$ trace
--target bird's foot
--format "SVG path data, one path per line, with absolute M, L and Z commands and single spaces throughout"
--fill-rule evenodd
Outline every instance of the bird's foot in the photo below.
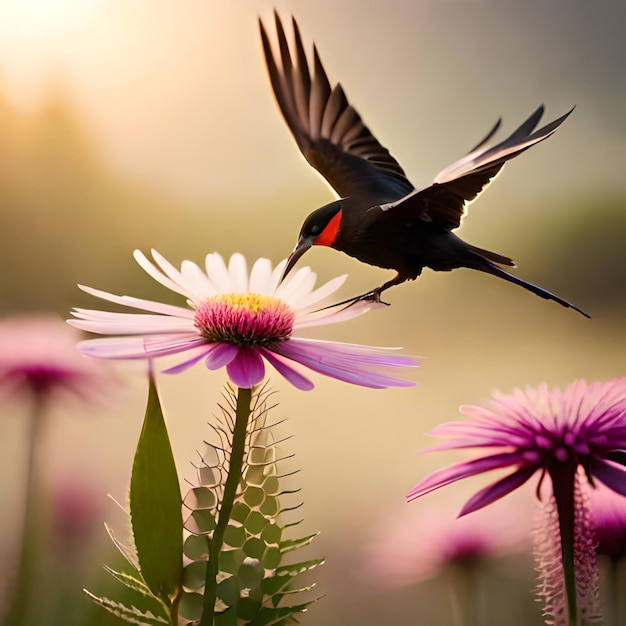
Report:
M 382 304 L 386 306 L 390 306 L 390 303 L 382 301 L 380 295 L 381 295 L 381 291 L 377 289 L 371 291 L 356 297 L 352 299 L 352 302 L 365 301 L 370 301 L 376 303 Z
M 341 307 L 347 308 L 359 302 L 372 302 L 382 304 L 386 306 L 390 306 L 390 303 L 382 301 L 380 297 L 381 291 L 377 289 L 371 291 L 325 307 L 317 310 L 319 311 Z

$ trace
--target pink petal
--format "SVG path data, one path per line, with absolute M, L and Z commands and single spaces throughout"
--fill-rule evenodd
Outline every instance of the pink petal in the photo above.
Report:
M 407 495 L 407 500 L 410 501 L 446 485 L 464 478 L 484 472 L 499 468 L 508 466 L 519 461 L 518 454 L 504 453 L 501 454 L 483 457 L 455 464 L 431 473 L 414 486 Z
M 488 505 L 519 487 L 527 481 L 536 472 L 536 467 L 532 466 L 524 466 L 515 472 L 476 493 L 473 497 L 468 500 L 460 512 L 459 517 L 480 509 Z
M 187 355 L 186 359 L 176 365 L 164 370 L 163 373 L 168 374 L 177 374 L 185 371 L 190 368 L 201 360 L 206 357 L 208 351 L 210 351 L 211 346 L 209 345 L 203 344 L 196 349 L 188 351 L 195 353 L 191 356 Z
M 77 285 L 81 290 L 98 298 L 129 307 L 176 317 L 185 317 L 193 319 L 194 311 L 186 307 L 182 307 L 149 300 L 142 299 L 129 296 L 119 296 L 100 290 L 82 285 Z
M 71 313 L 77 318 L 68 320 L 69 324 L 82 330 L 99 334 L 122 335 L 145 335 L 163 333 L 173 333 L 177 332 L 184 333 L 196 332 L 192 319 L 161 315 L 126 313 L 108 312 L 96 310 L 76 309 Z
M 312 382 L 289 365 L 286 359 L 264 348 L 260 348 L 259 350 L 263 356 L 284 378 L 298 389 L 306 391 L 313 389 L 314 386 Z
M 211 370 L 216 370 L 229 365 L 237 356 L 240 350 L 238 347 L 233 344 L 225 343 L 216 343 L 211 345 L 211 349 L 206 356 L 205 363 L 206 367 Z
M 386 356 L 374 349 L 348 344 L 339 344 L 321 341 L 317 342 L 299 339 L 290 339 L 274 347 L 273 351 L 301 364 L 314 371 L 345 382 L 373 388 L 402 387 L 415 386 L 413 382 L 389 376 L 379 372 L 383 370 L 391 371 L 398 367 L 417 366 L 411 358 L 405 357 Z
M 77 347 L 82 353 L 96 358 L 123 359 L 155 358 L 184 352 L 195 348 L 200 345 L 204 345 L 204 340 L 195 333 L 182 334 L 176 333 L 170 335 L 156 335 L 125 337 L 116 337 L 86 340 L 79 343 Z
M 585 466 L 592 476 L 599 480 L 612 490 L 622 495 L 626 496 L 626 471 L 622 466 L 592 458 L 586 461 Z
M 239 348 L 236 356 L 227 366 L 227 372 L 232 382 L 239 387 L 248 389 L 261 382 L 265 373 L 265 369 L 263 360 L 257 350 L 250 348 Z

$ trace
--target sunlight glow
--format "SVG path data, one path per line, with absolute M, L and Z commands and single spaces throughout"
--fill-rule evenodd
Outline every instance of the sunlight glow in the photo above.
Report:
M 76 55 L 76 50 L 72 43 L 77 34 L 96 22 L 101 12 L 102 0 L 0 0 L 0 76 L 7 96 L 17 107 L 29 109 L 37 108 L 43 92 L 50 88 L 50 83 L 65 72 L 68 64 L 67 60 Z
M 94 17 L 101 0 L 22 0 L 18 2 L 11 0 L 1 0 L 0 5 L 0 32 L 3 38 L 8 38 L 14 40 L 33 40 L 63 33 L 81 26 Z

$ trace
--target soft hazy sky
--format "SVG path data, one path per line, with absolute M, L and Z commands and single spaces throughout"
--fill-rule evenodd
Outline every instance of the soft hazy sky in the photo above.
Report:
M 341 80 L 348 96 L 375 133 L 401 162 L 418 187 L 427 184 L 437 172 L 475 144 L 501 114 L 508 131 L 543 101 L 552 119 L 577 104 L 577 111 L 549 144 L 533 150 L 533 162 L 519 160 L 509 193 L 527 193 L 519 181 L 532 176 L 534 194 L 558 185 L 588 190 L 590 185 L 624 185 L 622 171 L 625 158 L 626 54 L 623 39 L 626 11 L 622 3 L 548 2 L 416 1 L 390 0 L 290 2 L 190 0 L 180 3 L 162 0 L 4 0 L 0 1 L 0 73 L 11 101 L 27 110 L 36 108 L 51 88 L 64 87 L 78 107 L 88 132 L 96 138 L 110 167 L 184 198 L 205 201 L 236 190 L 243 195 L 272 194 L 278 186 L 319 189 L 321 200 L 330 197 L 301 160 L 275 106 L 263 65 L 256 16 L 270 19 L 274 4 L 285 19 L 292 13 L 298 18 L 307 46 L 315 40 L 332 81 Z

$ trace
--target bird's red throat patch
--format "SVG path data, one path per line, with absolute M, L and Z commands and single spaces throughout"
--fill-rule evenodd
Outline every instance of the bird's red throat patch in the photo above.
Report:
M 342 210 L 339 210 L 320 234 L 314 241 L 314 245 L 331 246 L 335 241 L 341 220 Z

